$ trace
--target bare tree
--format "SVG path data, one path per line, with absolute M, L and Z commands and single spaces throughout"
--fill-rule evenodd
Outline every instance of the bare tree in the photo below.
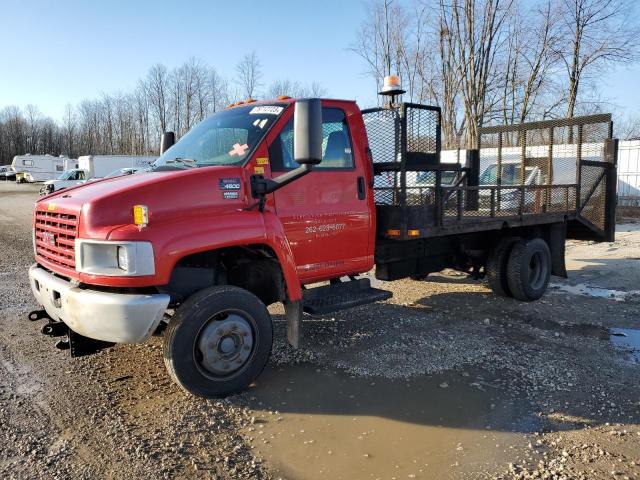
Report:
M 621 61 L 634 61 L 640 59 L 640 29 L 632 8 L 632 0 L 534 0 L 526 3 L 511 0 L 370 0 L 367 17 L 349 48 L 363 59 L 366 75 L 374 79 L 378 88 L 384 76 L 392 73 L 401 75 L 409 100 L 435 104 L 442 108 L 443 144 L 450 149 L 460 145 L 473 146 L 477 145 L 477 128 L 489 122 L 517 123 L 536 118 L 554 117 L 566 113 L 572 117 L 580 100 L 581 110 L 595 111 L 602 106 L 600 89 L 594 79 L 604 68 Z
M 247 97 L 245 98 L 253 98 L 256 94 L 261 85 L 262 74 L 261 65 L 255 51 L 245 55 L 241 61 L 237 64 L 236 69 L 239 84 L 241 89 L 241 93 Z
M 64 148 L 63 149 L 67 156 L 71 158 L 77 155 L 75 150 L 76 136 L 76 117 L 73 108 L 70 103 L 66 103 L 65 110 L 62 122 L 62 133 L 64 141 Z
M 640 140 L 640 116 L 628 117 L 630 116 L 619 116 L 614 119 L 615 133 L 615 137 L 625 140 Z
M 369 4 L 369 16 L 358 31 L 356 41 L 348 48 L 363 59 L 367 66 L 367 75 L 374 80 L 377 89 L 381 88 L 384 77 L 392 74 L 403 75 L 405 65 L 410 59 L 410 55 L 406 51 L 406 30 L 408 23 L 408 17 L 403 7 L 395 0 L 371 0 Z
M 287 80 L 277 80 L 271 83 L 267 89 L 266 94 L 266 98 L 276 98 L 283 95 L 297 98 L 308 97 L 321 97 L 326 95 L 326 90 L 317 82 L 312 82 L 306 86 L 297 81 Z
M 323 97 L 327 95 L 327 90 L 320 83 L 316 81 L 312 81 L 307 87 L 303 87 L 303 91 L 299 92 L 301 97 L 303 96 L 310 97 Z
M 160 133 L 167 131 L 169 112 L 169 103 L 168 99 L 169 93 L 169 75 L 166 67 L 160 64 L 156 64 L 149 69 L 146 79 L 142 84 L 146 94 L 149 100 L 149 104 L 154 115 L 159 125 Z
M 557 105 L 558 91 L 556 78 L 559 70 L 557 48 L 561 39 L 561 32 L 558 11 L 551 0 L 547 0 L 530 10 L 522 11 L 519 4 L 514 5 L 508 23 L 508 33 L 505 50 L 498 58 L 498 69 L 502 70 L 500 114 L 491 116 L 506 124 L 526 122 L 534 111 L 538 117 L 543 117 Z
M 27 128 L 26 147 L 27 151 L 37 151 L 39 144 L 41 116 L 42 116 L 38 107 L 32 104 L 28 104 L 24 110 L 27 124 L 26 127 Z
M 628 0 L 562 0 L 562 18 L 564 25 L 566 38 L 558 47 L 567 74 L 567 117 L 573 117 L 578 101 L 580 89 L 584 82 L 589 80 L 589 75 L 597 73 L 599 68 L 611 64 L 637 60 L 639 56 L 640 34 L 634 15 L 632 2 Z
M 210 111 L 215 112 L 219 111 L 231 102 L 231 98 L 229 90 L 229 86 L 227 80 L 220 76 L 215 69 L 211 69 L 209 76 L 210 102 Z

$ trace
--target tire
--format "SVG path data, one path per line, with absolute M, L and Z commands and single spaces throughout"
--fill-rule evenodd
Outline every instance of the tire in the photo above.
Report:
M 501 239 L 496 247 L 491 252 L 486 264 L 485 270 L 489 286 L 496 295 L 504 297 L 513 297 L 508 285 L 507 267 L 509 256 L 513 246 L 520 238 L 507 236 Z
M 272 320 L 264 304 L 252 293 L 235 286 L 217 286 L 200 291 L 192 296 L 178 308 L 165 333 L 163 353 L 166 367 L 173 380 L 187 392 L 205 398 L 222 397 L 246 389 L 262 372 L 270 356 L 273 338 Z
M 551 270 L 551 256 L 547 243 L 543 240 L 539 238 L 528 240 L 520 240 L 513 247 L 509 256 L 507 270 L 508 286 L 514 298 L 523 301 L 531 301 L 539 299 L 545 292 L 549 282 Z

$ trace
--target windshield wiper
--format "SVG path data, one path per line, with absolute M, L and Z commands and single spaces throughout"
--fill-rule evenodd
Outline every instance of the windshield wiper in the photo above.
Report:
M 197 163 L 194 159 L 177 157 L 170 160 L 166 160 L 163 165 L 158 165 L 154 164 L 150 170 L 155 172 L 160 171 L 172 171 L 188 169 L 197 167 Z
M 166 164 L 180 163 L 178 164 L 184 165 L 189 168 L 193 168 L 197 166 L 197 162 L 193 159 L 189 158 L 185 158 L 177 157 L 172 160 L 168 160 L 167 159 Z

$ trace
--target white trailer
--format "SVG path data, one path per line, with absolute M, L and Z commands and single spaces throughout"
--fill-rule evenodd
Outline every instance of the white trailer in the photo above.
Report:
M 66 158 L 65 157 L 64 166 L 64 171 L 72 170 L 78 168 L 78 159 Z
M 618 200 L 620 206 L 640 206 L 640 140 L 619 141 L 618 158 L 618 166 L 617 170 L 618 176 L 618 182 L 617 186 Z
M 17 175 L 16 180 L 20 182 L 42 182 L 56 178 L 65 170 L 65 161 L 70 160 L 65 157 L 58 157 L 50 155 L 33 155 L 28 154 L 24 155 L 18 155 L 13 158 L 12 166 Z
M 150 167 L 157 157 L 151 156 L 136 156 L 114 155 L 87 155 L 78 157 L 78 168 L 87 172 L 87 179 L 103 178 L 116 170 L 124 168 L 142 169 Z

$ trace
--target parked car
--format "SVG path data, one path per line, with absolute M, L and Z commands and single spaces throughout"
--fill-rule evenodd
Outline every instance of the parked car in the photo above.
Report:
M 133 168 L 120 168 L 106 175 L 105 178 L 118 177 L 118 176 L 129 175 L 142 171 L 141 169 Z
M 46 181 L 40 191 L 40 195 L 46 195 L 62 189 L 82 184 L 87 181 L 87 173 L 85 170 L 73 169 L 63 172 L 57 179 Z
M 11 165 L 6 165 L 4 166 L 0 166 L 0 181 L 15 180 L 15 172 L 12 167 Z

